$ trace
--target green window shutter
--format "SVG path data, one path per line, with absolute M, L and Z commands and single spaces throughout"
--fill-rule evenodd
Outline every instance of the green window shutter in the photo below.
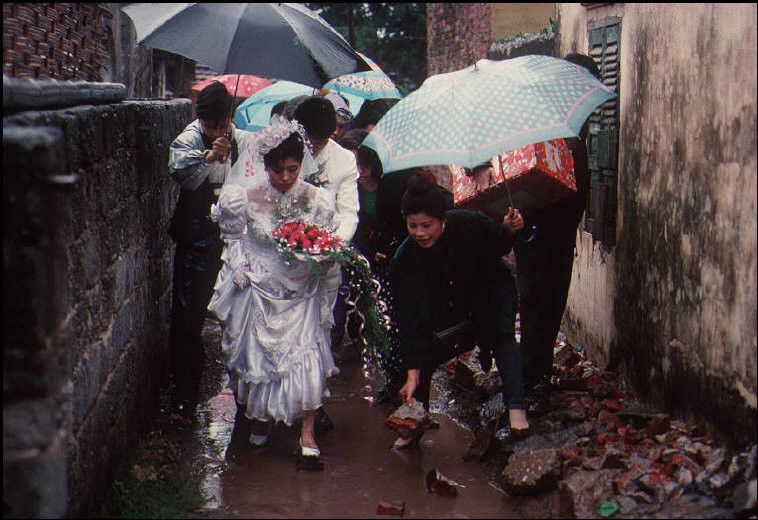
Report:
M 609 246 L 615 245 L 616 239 L 615 235 L 617 206 L 618 140 L 619 117 L 618 108 L 618 98 L 605 103 L 596 109 L 589 117 L 588 150 L 588 161 L 590 173 L 590 187 L 584 225 L 586 231 L 592 233 L 594 239 L 600 241 Z M 603 83 L 619 94 L 619 60 L 620 24 L 614 24 L 589 31 L 589 52 L 601 72 Z

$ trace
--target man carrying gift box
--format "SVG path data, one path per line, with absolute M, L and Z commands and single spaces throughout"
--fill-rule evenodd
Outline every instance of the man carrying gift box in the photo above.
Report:
M 541 209 L 530 211 L 522 210 L 527 226 L 536 224 L 537 232 L 533 239 L 528 241 L 515 240 L 514 249 L 516 259 L 521 331 L 520 346 L 525 387 L 528 394 L 548 388 L 552 371 L 554 346 L 566 305 L 572 273 L 577 229 L 585 210 L 590 182 L 589 176 L 586 140 L 588 126 L 585 122 L 579 138 L 568 138 L 564 140 L 572 152 L 577 191 Z M 564 58 L 588 69 L 596 78 L 601 79 L 599 70 L 591 57 L 579 54 L 570 54 Z

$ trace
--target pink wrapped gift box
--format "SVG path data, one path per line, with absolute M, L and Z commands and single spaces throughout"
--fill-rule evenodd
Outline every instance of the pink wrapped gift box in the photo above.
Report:
M 537 210 L 565 197 L 576 191 L 576 183 L 573 160 L 570 150 L 562 138 L 530 145 L 500 154 L 498 158 L 498 176 L 502 181 L 483 191 L 477 193 L 474 178 L 466 177 L 462 167 L 460 172 L 453 171 L 454 200 L 459 207 L 482 210 L 495 218 L 501 218 L 506 214 L 512 198 L 514 206 L 523 211 Z M 510 189 L 511 197 L 507 196 Z

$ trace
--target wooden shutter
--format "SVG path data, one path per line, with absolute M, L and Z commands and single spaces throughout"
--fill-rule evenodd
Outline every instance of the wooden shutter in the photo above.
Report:
M 588 156 L 590 175 L 590 188 L 585 220 L 585 230 L 592 233 L 595 240 L 599 240 L 610 247 L 616 243 L 617 187 L 618 159 L 618 132 L 619 124 L 618 97 L 599 106 L 589 117 Z M 619 68 L 620 24 L 615 24 L 597 28 L 589 31 L 589 53 L 598 66 L 604 84 L 619 94 Z

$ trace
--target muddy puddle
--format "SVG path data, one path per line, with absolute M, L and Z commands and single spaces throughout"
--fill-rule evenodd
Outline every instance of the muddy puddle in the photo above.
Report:
M 376 513 L 381 501 L 403 504 L 402 518 L 550 518 L 551 500 L 517 499 L 505 494 L 490 480 L 496 469 L 481 462 L 463 462 L 462 457 L 472 439 L 471 433 L 442 414 L 436 412 L 433 400 L 432 415 L 440 424 L 440 429 L 428 431 L 418 447 L 402 451 L 389 450 L 395 436 L 382 422 L 393 410 L 390 404 L 372 405 L 361 368 L 357 362 L 341 365 L 342 373 L 330 379 L 330 396 L 324 405 L 335 426 L 333 430 L 317 437 L 325 465 L 324 472 L 299 472 L 295 465 L 300 423 L 290 428 L 280 423 L 275 427 L 265 447 L 253 447 L 247 442 L 248 431 L 244 424 L 235 425 L 235 403 L 222 378 L 218 392 L 199 412 L 198 434 L 203 446 L 199 474 L 206 503 L 204 516 L 218 518 L 390 518 L 399 516 Z M 441 496 L 427 492 L 425 477 L 434 467 L 447 478 L 459 484 L 457 497 Z

